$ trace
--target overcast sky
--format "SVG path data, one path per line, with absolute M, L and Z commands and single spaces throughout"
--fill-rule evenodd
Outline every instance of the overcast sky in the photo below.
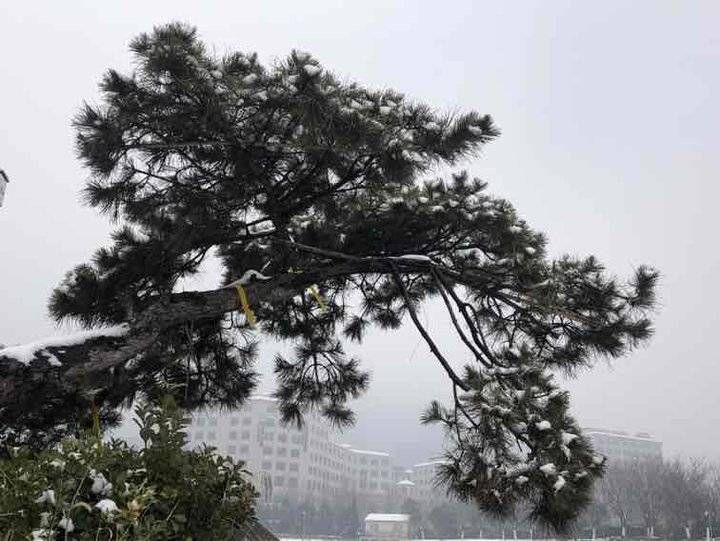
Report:
M 78 194 L 87 175 L 74 156 L 71 119 L 83 100 L 97 99 L 97 80 L 106 68 L 129 68 L 128 40 L 155 25 L 177 20 L 196 25 L 205 41 L 220 53 L 233 49 L 256 52 L 268 63 L 295 48 L 312 52 L 329 70 L 371 86 L 393 88 L 445 110 L 475 110 L 493 115 L 503 134 L 480 159 L 463 165 L 490 183 L 490 192 L 510 199 L 531 226 L 548 234 L 551 253 L 596 254 L 614 274 L 627 275 L 641 262 L 656 266 L 663 274 L 656 336 L 649 346 L 608 366 L 605 362 L 570 383 L 576 414 L 583 425 L 651 432 L 664 441 L 666 454 L 720 456 L 720 369 L 716 342 L 720 320 L 720 259 L 717 226 L 720 107 L 720 2 L 610 2 L 353 1 L 339 2 L 210 1 L 38 2 L 4 2 L 0 35 L 0 164 L 12 181 L 0 213 L 0 342 L 15 343 L 57 332 L 47 315 L 46 300 L 64 273 L 108 240 L 109 223 L 79 203 Z M 373 388 L 357 405 L 359 425 L 344 438 L 356 445 L 390 450 L 406 463 L 422 460 L 440 445 L 436 436 L 416 424 L 419 412 L 429 399 L 446 395 L 445 380 L 412 327 L 396 333 L 373 335 L 360 353 L 373 373 Z M 430 327 L 441 336 L 451 336 L 431 307 L 424 313 Z

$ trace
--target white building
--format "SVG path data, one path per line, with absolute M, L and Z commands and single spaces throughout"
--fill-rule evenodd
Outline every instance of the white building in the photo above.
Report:
M 409 515 L 405 514 L 385 514 L 371 513 L 366 516 L 364 521 L 365 525 L 365 533 L 361 538 L 362 541 L 386 541 L 405 540 L 409 539 L 410 530 L 409 525 Z
M 263 499 L 269 501 L 284 495 L 297 496 L 319 496 L 328 497 L 353 495 L 362 499 L 375 500 L 388 496 L 392 490 L 392 464 L 388 453 L 358 449 L 336 443 L 331 439 L 335 434 L 332 428 L 317 415 L 307 414 L 302 428 L 281 424 L 276 399 L 257 396 L 250 399 L 240 411 L 224 412 L 209 411 L 195 413 L 188 429 L 189 446 L 194 447 L 204 444 L 216 447 L 219 452 L 245 462 Z
M 392 466 L 390 457 L 388 453 L 354 449 L 348 446 L 341 446 L 348 451 L 347 457 L 355 476 L 355 482 L 354 487 L 357 494 L 374 498 L 379 498 L 389 495 L 392 488 Z
M 621 431 L 593 428 L 586 428 L 582 430 L 591 441 L 596 452 L 606 456 L 610 464 L 637 460 L 641 461 L 650 460 L 662 460 L 662 442 L 645 433 L 639 433 L 631 434 Z
M 407 478 L 395 483 L 394 494 L 398 501 L 403 502 L 409 499 L 413 499 L 417 498 L 417 488 L 414 482 Z
M 437 486 L 436 476 L 438 467 L 445 462 L 441 460 L 420 463 L 413 466 L 411 478 L 415 486 L 415 495 L 414 499 L 424 503 L 433 503 L 445 499 L 445 491 Z
M 318 415 L 311 413 L 305 415 L 303 428 L 281 423 L 276 398 L 254 396 L 238 411 L 207 411 L 194 413 L 187 431 L 189 447 L 205 444 L 215 447 L 219 453 L 244 461 L 253 478 L 253 483 L 265 502 L 277 501 L 281 497 L 339 499 L 354 497 L 365 509 L 380 510 L 396 507 L 407 499 L 413 499 L 422 504 L 431 504 L 444 498 L 445 492 L 437 487 L 434 479 L 439 461 L 416 464 L 411 470 L 394 465 L 391 456 L 385 452 L 359 449 L 333 441 L 340 434 Z

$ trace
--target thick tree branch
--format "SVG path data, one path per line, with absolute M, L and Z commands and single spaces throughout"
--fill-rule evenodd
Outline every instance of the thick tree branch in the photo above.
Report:
M 163 333 L 179 325 L 194 321 L 217 318 L 238 309 L 237 293 L 231 287 L 207 291 L 178 293 L 165 297 L 155 297 L 127 323 L 128 329 L 124 335 L 112 337 L 90 337 L 85 342 L 64 344 L 55 340 L 52 346 L 38 348 L 30 362 L 23 362 L 0 349 L 0 409 L 11 406 L 22 396 L 39 385 L 52 385 L 59 392 L 76 392 L 81 387 L 88 387 L 89 382 L 102 385 L 108 382 L 113 369 L 120 367 L 135 357 L 151 350 Z M 244 285 L 251 303 L 281 301 L 294 297 L 306 287 L 332 279 L 357 275 L 390 272 L 385 258 L 349 258 L 353 260 L 323 266 L 300 273 L 288 273 L 276 276 L 266 281 Z M 430 272 L 432 263 L 420 260 L 398 260 L 398 267 L 403 272 Z M 52 355 L 60 363 L 48 362 Z
M 208 291 L 179 293 L 154 297 L 126 323 L 127 332 L 121 336 L 91 336 L 86 340 L 64 344 L 54 339 L 52 345 L 40 346 L 32 354 L 32 360 L 20 359 L 12 355 L 12 350 L 0 350 L 0 419 L 7 421 L 27 413 L 35 407 L 46 407 L 30 399 L 40 392 L 46 400 L 64 401 L 92 390 L 110 390 L 115 382 L 115 371 L 124 369 L 129 361 L 153 351 L 164 335 L 182 325 L 196 321 L 213 320 L 238 309 L 237 292 L 228 287 Z M 329 261 L 305 272 L 290 272 L 244 285 L 251 303 L 281 302 L 294 297 L 308 286 L 333 280 L 373 274 L 392 274 L 401 289 L 410 315 L 432 350 L 434 344 L 418 321 L 407 291 L 399 278 L 404 274 L 440 275 L 474 290 L 488 291 L 488 296 L 494 296 L 495 288 L 489 276 L 475 269 L 457 272 L 427 257 L 411 255 L 396 257 L 363 257 L 273 238 L 291 248 L 320 257 Z M 458 387 L 466 391 L 466 386 L 435 347 L 433 352 Z M 532 302 L 532 299 L 518 299 L 519 302 Z M 451 287 L 448 292 L 455 298 Z

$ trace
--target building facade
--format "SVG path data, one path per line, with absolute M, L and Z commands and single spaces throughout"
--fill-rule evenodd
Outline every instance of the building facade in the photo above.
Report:
M 420 463 L 413 466 L 409 473 L 409 478 L 414 484 L 415 488 L 414 493 L 411 497 L 421 503 L 428 505 L 439 502 L 445 499 L 445 491 L 437 486 L 436 478 L 437 468 L 444 462 L 439 460 Z
M 592 428 L 586 428 L 582 430 L 592 443 L 595 451 L 607 457 L 609 464 L 634 461 L 662 460 L 662 442 L 645 433 L 638 433 L 632 434 L 622 431 Z
M 385 452 L 357 449 L 334 441 L 336 432 L 316 414 L 306 414 L 302 428 L 281 424 L 276 399 L 258 396 L 252 398 L 238 411 L 224 412 L 208 411 L 194 413 L 188 431 L 188 445 L 193 448 L 205 444 L 215 447 L 219 453 L 244 461 L 263 500 L 269 502 L 285 496 L 298 497 L 313 496 L 327 498 L 353 497 L 366 501 L 379 501 L 393 494 L 395 471 L 389 454 Z

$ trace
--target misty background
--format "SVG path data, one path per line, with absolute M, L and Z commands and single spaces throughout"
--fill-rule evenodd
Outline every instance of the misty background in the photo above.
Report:
M 174 20 L 195 24 L 206 44 L 220 54 L 230 50 L 257 51 L 264 63 L 279 59 L 295 48 L 312 53 L 325 67 L 346 78 L 379 88 L 391 87 L 445 111 L 475 110 L 492 115 L 503 133 L 478 159 L 460 165 L 489 183 L 489 192 L 509 199 L 532 227 L 548 234 L 550 254 L 596 254 L 612 272 L 624 277 L 643 262 L 662 271 L 656 334 L 649 346 L 611 364 L 603 362 L 569 382 L 574 412 L 583 425 L 651 432 L 665 443 L 665 454 L 720 456 L 720 369 L 715 342 L 720 321 L 720 255 L 717 234 L 720 104 L 720 3 L 714 1 L 506 2 L 456 1 L 174 2 L 16 2 L 3 4 L 0 37 L 0 164 L 11 180 L 0 216 L 0 343 L 12 344 L 64 331 L 47 318 L 46 299 L 68 269 L 88 259 L 96 248 L 108 242 L 112 223 L 79 203 L 79 193 L 88 174 L 75 157 L 71 119 L 84 100 L 96 101 L 99 78 L 107 68 L 131 69 L 127 43 L 139 33 Z M 438 432 L 418 425 L 418 416 L 431 398 L 444 398 L 449 391 L 446 379 L 412 325 L 396 332 L 373 332 L 358 351 L 373 378 L 369 392 L 354 404 L 359 422 L 341 438 L 357 446 L 391 452 L 397 463 L 412 464 L 438 453 L 442 441 Z M 431 304 L 421 315 L 440 342 L 455 338 L 440 314 Z M 274 347 L 270 345 L 260 357 L 260 369 L 269 370 Z M 202 287 L 216 287 L 220 276 L 209 273 L 201 279 Z M 464 354 L 454 340 L 444 349 L 450 356 Z M 270 390 L 273 382 L 264 380 L 262 390 Z

